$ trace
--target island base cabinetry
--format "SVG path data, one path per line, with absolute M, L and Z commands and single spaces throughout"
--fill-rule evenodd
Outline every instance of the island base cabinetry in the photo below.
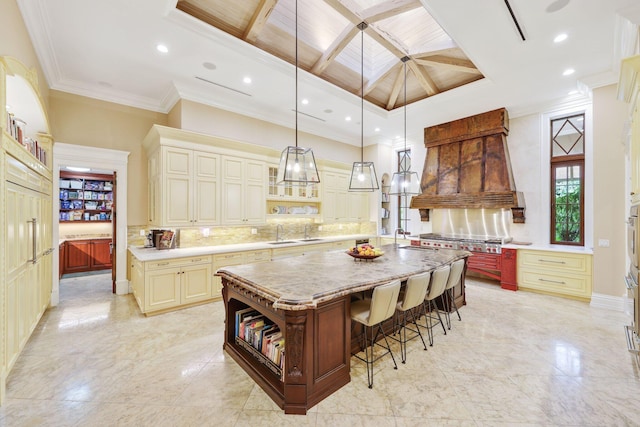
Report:
M 265 391 L 287 414 L 306 414 L 309 409 L 350 381 L 350 335 L 349 296 L 333 299 L 313 309 L 299 310 L 287 310 L 275 309 L 270 301 L 222 276 L 224 301 L 226 312 L 224 349 Z M 278 371 L 271 367 L 267 358 L 258 352 L 251 351 L 238 343 L 236 335 L 236 313 L 249 308 L 254 309 L 279 328 L 284 338 L 286 353 L 283 367 Z

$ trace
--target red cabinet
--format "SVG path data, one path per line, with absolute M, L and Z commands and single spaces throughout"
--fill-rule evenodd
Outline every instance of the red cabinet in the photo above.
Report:
M 92 240 L 72 240 L 64 243 L 65 247 L 61 252 L 64 256 L 64 266 L 62 274 L 108 269 L 112 269 L 112 262 L 110 246 L 111 244 L 111 239 L 94 239 Z
M 516 291 L 518 287 L 517 280 L 517 249 L 512 249 L 502 248 L 501 261 L 502 266 L 501 273 L 501 288 Z

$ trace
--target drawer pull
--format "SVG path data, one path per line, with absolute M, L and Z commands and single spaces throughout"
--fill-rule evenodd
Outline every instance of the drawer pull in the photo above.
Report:
M 564 261 L 546 260 L 544 259 L 538 259 L 539 262 L 555 263 L 558 264 L 566 264 L 566 262 Z
M 563 281 L 558 281 L 550 280 L 541 278 L 537 279 L 542 282 L 546 282 L 560 284 L 567 284 Z
M 158 266 L 162 266 L 170 264 L 168 263 L 170 262 L 166 262 L 162 263 L 157 263 L 156 265 Z
M 191 262 L 199 262 L 203 259 L 200 258 L 198 259 L 192 259 Z

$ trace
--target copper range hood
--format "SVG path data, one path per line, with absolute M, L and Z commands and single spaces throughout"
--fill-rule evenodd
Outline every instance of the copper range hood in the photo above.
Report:
M 513 223 L 525 223 L 524 200 L 521 192 L 516 191 L 507 144 L 507 139 L 509 122 L 507 110 L 503 108 L 435 126 L 425 128 L 425 146 L 427 150 L 421 181 L 422 194 L 413 197 L 409 206 L 420 210 L 421 220 L 429 221 L 429 209 L 439 208 L 448 209 L 479 208 L 502 209 L 507 208 L 512 210 Z

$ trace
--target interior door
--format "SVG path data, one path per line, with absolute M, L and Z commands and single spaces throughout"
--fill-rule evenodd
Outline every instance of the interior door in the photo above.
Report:
M 117 207 L 116 203 L 117 197 L 117 173 L 118 172 L 114 171 L 113 176 L 113 180 L 112 209 L 111 213 L 112 225 L 112 239 L 110 248 L 110 252 L 112 265 L 112 292 L 116 294 L 116 255 L 117 233 Z

